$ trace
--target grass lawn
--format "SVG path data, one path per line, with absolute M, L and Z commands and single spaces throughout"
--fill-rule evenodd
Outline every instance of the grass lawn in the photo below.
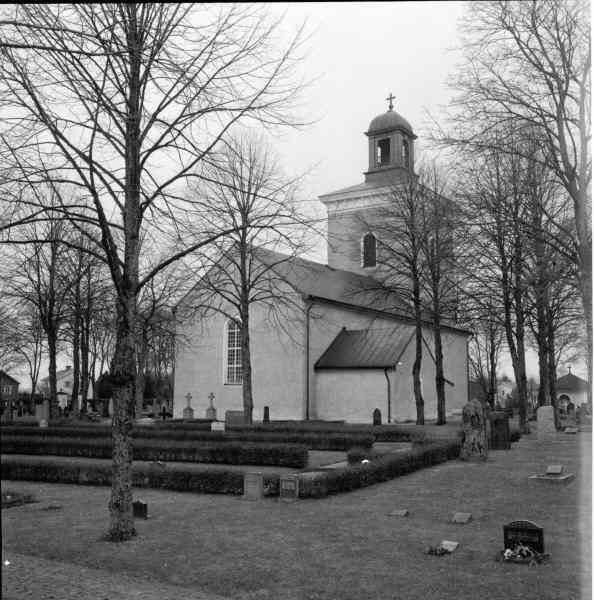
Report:
M 539 443 L 534 435 L 525 437 L 508 451 L 492 451 L 487 463 L 475 464 L 452 461 L 377 485 L 324 499 L 284 503 L 271 499 L 251 503 L 234 496 L 186 494 L 155 490 L 141 490 L 138 496 L 148 502 L 150 519 L 137 522 L 138 537 L 128 543 L 114 544 L 100 540 L 107 527 L 108 488 L 22 482 L 2 482 L 3 487 L 35 495 L 39 502 L 2 511 L 3 554 L 9 558 L 12 552 L 108 570 L 109 574 L 121 573 L 192 588 L 239 600 L 369 599 L 502 600 L 569 600 L 591 598 L 591 432 L 572 436 L 560 434 L 558 441 Z M 525 518 L 544 526 L 545 550 L 552 555 L 549 564 L 533 567 L 495 562 L 494 556 L 503 546 L 502 524 Z M 547 464 L 561 464 L 577 477 L 568 486 L 529 481 L 529 475 L 545 471 Z M 461 543 L 455 553 L 441 557 L 425 555 L 425 547 L 445 539 Z M 472 512 L 473 520 L 464 526 L 447 522 L 454 511 Z M 409 517 L 388 517 L 388 513 L 397 508 L 409 508 Z M 42 510 L 49 502 L 63 506 L 62 510 Z

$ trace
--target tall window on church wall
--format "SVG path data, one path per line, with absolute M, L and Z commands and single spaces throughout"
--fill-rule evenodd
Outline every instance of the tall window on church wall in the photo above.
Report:
M 405 168 L 410 168 L 410 153 L 409 144 L 408 140 L 404 139 L 402 143 L 402 162 Z
M 378 140 L 376 148 L 376 160 L 377 166 L 385 165 L 390 163 L 390 141 L 387 137 L 386 139 Z
M 377 247 L 376 240 L 375 236 L 371 233 L 367 233 L 363 238 L 362 259 L 362 267 L 376 267 L 376 257 Z
M 226 358 L 226 384 L 242 384 L 241 348 L 241 334 L 239 324 L 233 320 L 227 321 Z

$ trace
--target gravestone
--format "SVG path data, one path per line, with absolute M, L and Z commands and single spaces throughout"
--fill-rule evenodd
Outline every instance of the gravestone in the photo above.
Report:
M 579 430 L 578 431 L 578 427 L 568 426 L 564 428 L 564 433 L 569 434 L 577 434 Z
M 489 414 L 490 425 L 489 448 L 495 450 L 509 450 L 511 447 L 510 439 L 509 422 L 508 418 L 503 411 L 494 411 Z
M 463 407 L 463 423 L 464 441 L 461 449 L 460 456 L 460 460 L 477 460 L 481 461 L 488 459 L 488 445 L 486 425 L 486 417 L 484 408 L 481 402 L 476 399 L 472 399 Z
M 213 404 L 215 397 L 214 393 L 212 392 L 211 391 L 208 397 L 210 403 L 208 408 L 206 410 L 206 418 L 211 420 L 215 422 L 217 418 L 216 413 L 216 409 Z
M 577 424 L 577 419 L 575 406 L 571 401 L 567 406 L 567 425 L 571 427 L 575 427 Z
M 564 473 L 562 465 L 549 465 L 545 473 L 543 474 L 538 474 L 530 476 L 529 479 L 544 482 L 549 482 L 555 484 L 566 484 L 571 482 L 576 476 L 572 473 Z
M 547 405 L 538 407 L 537 412 L 537 425 L 538 441 L 549 440 L 556 436 L 556 431 L 553 406 Z
M 504 536 L 504 548 L 513 550 L 517 544 L 521 544 L 529 547 L 533 550 L 539 553 L 544 553 L 544 529 L 531 521 L 522 520 L 520 521 L 515 521 L 503 526 Z
M 35 417 L 37 421 L 45 420 L 49 420 L 49 415 L 50 411 L 49 408 L 49 400 L 44 399 L 41 404 L 37 404 L 35 407 Z
M 264 407 L 263 418 L 263 423 L 268 423 L 270 422 L 269 407 L 267 406 Z
M 183 419 L 193 419 L 194 417 L 194 411 L 191 405 L 192 396 L 190 392 L 189 391 L 185 397 L 185 398 L 187 402 L 187 406 L 183 409 Z
M 451 521 L 452 523 L 461 524 L 465 524 L 471 521 L 472 519 L 472 514 L 467 512 L 455 512 L 452 517 Z
M 299 479 L 297 475 L 283 475 L 280 477 L 279 490 L 279 498 L 280 500 L 289 502 L 298 500 L 299 496 Z
M 113 416 L 114 412 L 114 403 L 113 398 L 109 398 L 108 403 L 108 415 L 109 417 Z
M 409 516 L 409 512 L 408 509 L 398 509 L 388 513 L 388 516 L 397 516 L 404 517 Z
M 133 502 L 133 518 L 141 518 L 148 519 L 148 507 L 147 503 L 139 500 Z
M 563 466 L 561 465 L 549 465 L 546 471 L 546 475 L 561 475 L 563 472 Z
M 220 421 L 212 421 L 211 424 L 211 431 L 220 431 L 224 432 L 225 430 L 225 423 Z
M 39 423 L 39 427 L 42 428 L 47 428 L 48 426 L 48 421 L 45 419 L 41 419 Z
M 382 422 L 381 417 L 381 412 L 379 408 L 376 408 L 373 412 L 373 424 L 374 426 L 381 425 Z
M 263 496 L 263 474 L 260 472 L 246 472 L 244 476 L 244 488 L 243 499 L 252 501 L 261 499 Z
M 232 425 L 242 425 L 245 423 L 244 416 L 244 411 L 235 411 L 229 410 L 225 412 L 225 423 L 227 426 Z

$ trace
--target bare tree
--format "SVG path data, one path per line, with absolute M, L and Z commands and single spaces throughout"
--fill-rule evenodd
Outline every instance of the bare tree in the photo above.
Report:
M 14 201 L 10 223 L 12 242 L 17 238 L 19 225 L 45 217 L 46 207 L 30 191 L 44 181 L 54 185 L 64 220 L 88 226 L 89 252 L 108 265 L 116 296 L 117 333 L 110 373 L 114 385 L 113 466 L 109 539 L 126 540 L 135 534 L 132 512 L 132 449 L 130 433 L 133 425 L 137 303 L 138 295 L 153 277 L 181 258 L 230 232 L 195 231 L 187 226 L 195 204 L 181 192 L 188 179 L 235 123 L 250 120 L 272 126 L 296 122 L 290 115 L 301 83 L 293 75 L 302 38 L 301 30 L 278 51 L 279 23 L 268 18 L 262 6 L 248 5 L 216 7 L 185 4 L 130 4 L 14 5 L 12 18 L 0 21 L 0 95 L 3 107 L 1 155 L 11 169 L 3 169 L 5 203 Z M 164 251 L 158 258 L 141 253 L 145 241 L 159 242 Z M 70 193 L 62 193 L 57 182 L 68 182 Z
M 589 8 L 584 0 L 533 0 L 522 2 L 497 1 L 468 4 L 468 15 L 463 23 L 465 63 L 452 80 L 453 87 L 461 93 L 454 102 L 453 129 L 442 137 L 447 142 L 477 150 L 488 148 L 503 153 L 526 152 L 525 159 L 540 161 L 565 189 L 573 210 L 576 227 L 576 238 L 566 238 L 567 251 L 576 267 L 576 274 L 582 300 L 588 343 L 586 358 L 590 383 L 592 379 L 592 275 L 591 204 L 589 193 L 591 182 L 591 49 Z M 526 132 L 531 140 L 536 138 L 545 152 L 535 155 L 529 143 L 524 148 L 510 145 L 509 138 L 498 135 L 503 127 L 517 139 Z
M 200 173 L 201 180 L 197 192 L 204 200 L 204 219 L 216 224 L 222 230 L 233 230 L 233 233 L 215 246 L 217 251 L 203 256 L 205 273 L 200 282 L 200 292 L 193 298 L 194 307 L 202 306 L 207 312 L 216 311 L 223 314 L 240 329 L 241 367 L 226 374 L 232 383 L 241 383 L 245 423 L 252 423 L 253 403 L 252 375 L 250 345 L 250 307 L 256 303 L 277 314 L 290 303 L 275 267 L 297 255 L 305 246 L 306 234 L 313 224 L 298 207 L 295 194 L 300 178 L 290 179 L 283 175 L 279 166 L 262 137 L 244 135 L 231 139 Z M 283 249 L 285 254 L 270 253 L 266 249 Z

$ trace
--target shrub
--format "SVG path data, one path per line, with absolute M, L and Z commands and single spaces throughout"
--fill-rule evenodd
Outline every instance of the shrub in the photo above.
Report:
M 348 491 L 390 479 L 458 457 L 460 452 L 460 441 L 442 441 L 422 445 L 408 452 L 387 454 L 381 456 L 366 464 L 359 464 L 333 470 L 319 471 L 300 478 L 299 497 L 322 497 L 330 494 Z
M 152 488 L 204 493 L 243 494 L 243 473 L 237 470 L 213 469 L 201 471 L 196 470 L 170 469 L 158 470 L 146 465 L 135 464 L 133 468 L 133 486 L 140 488 Z M 65 464 L 53 463 L 46 460 L 42 461 L 31 457 L 10 457 L 2 461 L 2 479 L 39 481 L 104 486 L 111 485 L 112 470 L 110 466 L 99 465 L 93 460 Z M 265 474 L 264 479 L 264 495 L 277 496 L 279 492 L 279 474 Z
M 303 469 L 307 464 L 307 448 L 301 445 L 257 443 L 225 442 L 218 441 L 197 443 L 192 441 L 154 440 L 143 438 L 133 439 L 133 456 L 134 460 L 159 461 L 169 461 L 283 466 Z M 54 455 L 94 458 L 112 458 L 112 441 L 105 438 L 90 438 L 86 439 L 50 437 L 3 435 L 0 444 L 2 452 L 8 454 Z
M 302 432 L 282 433 L 278 432 L 238 431 L 215 432 L 198 430 L 154 429 L 150 426 L 140 426 L 132 430 L 133 439 L 141 438 L 153 440 L 162 439 L 177 441 L 221 442 L 226 441 L 260 443 L 302 444 L 313 450 L 345 451 L 354 446 L 369 448 L 374 444 L 374 437 L 370 434 L 352 434 L 316 432 Z M 2 431 L 3 435 L 32 436 L 36 438 L 50 439 L 58 437 L 63 438 L 75 438 L 79 439 L 102 438 L 109 439 L 111 435 L 111 428 L 103 425 L 93 427 L 50 427 L 46 428 L 32 427 L 4 427 Z
M 510 442 L 516 442 L 520 440 L 522 436 L 521 430 L 517 427 L 510 427 L 509 436 Z

